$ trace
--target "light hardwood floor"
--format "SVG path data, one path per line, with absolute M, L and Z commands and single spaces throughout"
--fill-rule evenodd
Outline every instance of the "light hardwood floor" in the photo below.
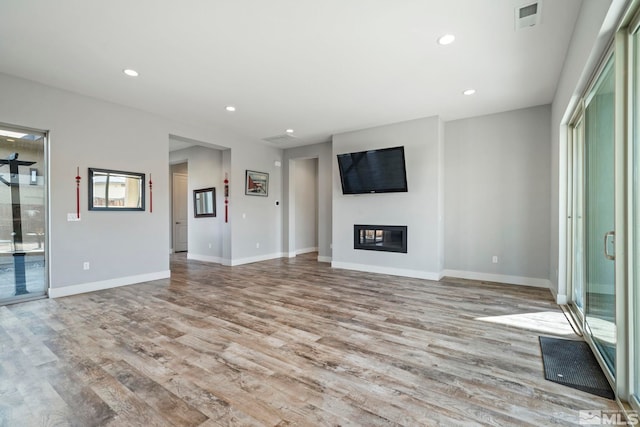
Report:
M 541 330 L 569 336 L 571 330 L 546 289 L 455 281 L 435 282 L 333 269 L 314 261 L 314 254 L 230 268 L 187 260 L 183 255 L 172 258 L 172 278 L 77 296 L 0 307 L 0 426 L 104 426 L 345 425 L 475 425 L 532 426 L 578 425 L 578 410 L 617 409 L 613 402 L 544 380 L 538 340 Z

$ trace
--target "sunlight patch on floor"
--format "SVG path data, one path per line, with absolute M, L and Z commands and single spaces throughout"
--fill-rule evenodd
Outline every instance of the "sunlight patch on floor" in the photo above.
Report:
M 544 333 L 558 335 L 573 335 L 575 333 L 563 313 L 559 311 L 547 311 L 543 312 L 527 313 L 509 315 L 482 317 L 476 318 L 476 320 L 504 325 L 517 328 L 535 331 L 540 333 Z

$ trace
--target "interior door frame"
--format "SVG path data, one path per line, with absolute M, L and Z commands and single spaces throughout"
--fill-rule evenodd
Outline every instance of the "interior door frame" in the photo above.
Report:
M 175 211 L 175 190 L 174 192 L 175 177 L 179 176 L 187 178 L 187 182 L 186 197 L 184 202 L 187 209 L 186 221 L 187 233 L 188 236 L 189 217 L 188 210 L 189 205 L 188 200 L 188 174 L 180 173 L 172 173 L 171 180 L 172 189 L 171 200 L 171 221 L 172 243 L 172 248 L 174 253 L 177 252 L 176 247 L 176 220 L 174 215 Z M 188 252 L 188 239 L 186 251 Z

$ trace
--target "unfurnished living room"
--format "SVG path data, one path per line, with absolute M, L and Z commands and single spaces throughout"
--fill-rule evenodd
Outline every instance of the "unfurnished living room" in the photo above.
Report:
M 640 419 L 640 0 L 334 0 L 86 1 L 1 0 L 0 9 L 0 426 L 474 426 L 638 425 Z

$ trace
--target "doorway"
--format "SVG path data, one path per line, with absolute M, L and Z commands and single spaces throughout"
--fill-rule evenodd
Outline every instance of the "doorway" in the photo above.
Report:
M 46 296 L 47 283 L 46 264 L 47 231 L 46 188 L 46 133 L 0 124 L 0 304 L 14 303 Z
M 188 183 L 187 164 L 185 163 L 171 166 L 172 184 L 172 230 L 173 252 L 188 252 Z
M 291 202 L 290 223 L 291 243 L 290 253 L 297 255 L 307 253 L 318 252 L 319 246 L 319 238 L 318 234 L 319 228 L 319 195 L 318 158 L 309 158 L 307 159 L 295 159 L 290 162 L 290 192 Z

